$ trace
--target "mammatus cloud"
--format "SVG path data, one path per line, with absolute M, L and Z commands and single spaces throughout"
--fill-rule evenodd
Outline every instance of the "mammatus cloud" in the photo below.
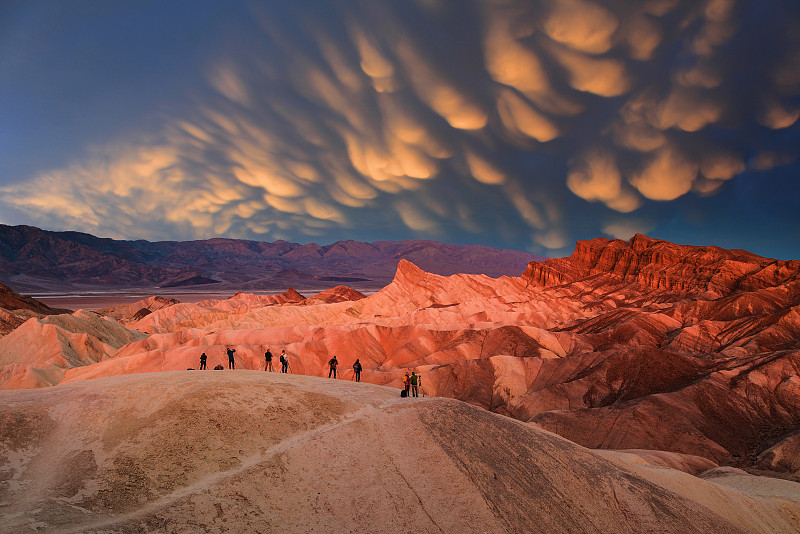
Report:
M 571 169 L 567 177 L 567 184 L 570 190 L 579 197 L 591 201 L 602 201 L 610 208 L 622 213 L 629 213 L 641 207 L 642 200 L 631 187 L 624 183 L 623 178 L 619 170 L 613 153 L 593 150 L 582 157 L 570 162 Z
M 798 155 L 758 144 L 798 123 L 800 42 L 789 35 L 799 16 L 769 19 L 783 27 L 770 29 L 773 46 L 732 62 L 730 53 L 749 42 L 746 12 L 756 8 L 755 0 L 657 0 L 608 3 L 589 0 L 447 2 L 443 1 L 332 3 L 319 12 L 297 6 L 253 11 L 260 28 L 245 50 L 221 50 L 208 69 L 208 90 L 199 92 L 193 110 L 165 121 L 163 131 L 122 136 L 62 169 L 50 170 L 2 190 L 3 201 L 43 224 L 127 238 L 203 238 L 215 235 L 290 240 L 342 238 L 405 228 L 400 234 L 452 239 L 500 239 L 505 245 L 546 253 L 561 251 L 575 238 L 568 207 L 577 198 L 596 207 L 597 229 L 617 237 L 654 228 L 636 213 L 649 202 L 670 203 L 688 195 L 713 196 L 748 168 L 761 171 L 792 162 Z
M 695 163 L 687 159 L 678 151 L 670 147 L 666 147 L 659 150 L 639 173 L 631 177 L 631 184 L 645 197 L 653 200 L 664 201 L 670 201 L 682 196 L 690 191 L 693 183 L 697 176 L 698 168 Z

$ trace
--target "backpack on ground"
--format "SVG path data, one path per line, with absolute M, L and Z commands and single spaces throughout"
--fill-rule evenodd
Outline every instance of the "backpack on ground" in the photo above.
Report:
M 407 397 L 408 392 L 404 389 L 401 389 L 400 396 L 404 398 Z

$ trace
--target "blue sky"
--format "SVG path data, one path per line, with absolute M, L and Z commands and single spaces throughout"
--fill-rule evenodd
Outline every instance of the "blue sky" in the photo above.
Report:
M 569 255 L 576 240 L 603 236 L 628 238 L 636 232 L 680 243 L 740 248 L 780 259 L 800 258 L 800 161 L 800 3 L 788 0 L 655 0 L 602 2 L 586 0 L 462 0 L 250 2 L 170 1 L 104 1 L 4 2 L 0 8 L 0 223 L 85 231 L 102 236 L 131 239 L 199 239 L 217 236 L 302 242 L 420 238 L 520 249 L 551 256 Z

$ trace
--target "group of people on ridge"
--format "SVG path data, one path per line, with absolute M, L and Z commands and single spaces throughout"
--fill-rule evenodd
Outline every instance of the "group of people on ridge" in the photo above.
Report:
M 412 371 L 410 376 L 406 371 L 403 381 L 405 396 L 409 396 L 418 397 L 418 392 L 421 387 L 421 376 Z M 329 369 L 329 373 L 328 378 L 337 378 L 337 371 L 339 364 L 337 357 L 335 355 L 328 361 Z M 285 350 L 282 350 L 279 359 L 281 366 L 280 373 L 290 373 L 289 360 Z M 361 373 L 363 368 L 358 357 L 353 365 L 354 379 L 357 383 L 361 381 Z M 265 365 L 264 370 L 274 372 L 273 363 L 273 355 L 269 349 L 265 353 Z M 228 365 L 229 369 L 235 369 L 235 362 L 234 355 L 236 350 L 227 346 L 226 351 L 228 358 Z M 207 356 L 204 351 L 200 356 L 200 370 L 206 370 Z M 218 365 L 214 368 L 218 370 L 223 369 L 222 365 Z

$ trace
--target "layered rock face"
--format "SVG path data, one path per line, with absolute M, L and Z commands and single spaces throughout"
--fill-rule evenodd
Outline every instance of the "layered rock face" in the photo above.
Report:
M 14 381 L 15 371 L 5 366 L 3 387 L 26 387 L 130 373 L 185 369 L 198 366 L 200 353 L 208 354 L 208 368 L 227 363 L 226 348 L 235 347 L 236 368 L 263 369 L 265 350 L 288 352 L 291 373 L 327 376 L 327 362 L 334 353 L 341 363 L 340 378 L 352 379 L 351 364 L 359 357 L 365 382 L 398 387 L 406 370 L 420 374 L 423 394 L 451 397 L 543 427 L 589 448 L 661 452 L 633 456 L 661 459 L 695 472 L 704 462 L 750 468 L 783 470 L 787 476 L 797 476 L 792 463 L 764 460 L 765 451 L 785 441 L 784 452 L 794 445 L 785 439 L 800 431 L 800 262 L 771 260 L 740 251 L 728 251 L 713 247 L 685 247 L 636 235 L 630 242 L 602 239 L 578 243 L 572 257 L 531 263 L 522 276 L 493 278 L 481 275 L 436 276 L 407 261 L 400 261 L 393 281 L 380 291 L 367 297 L 345 288 L 305 298 L 293 291 L 269 298 L 243 294 L 224 300 L 170 304 L 139 315 L 128 313 L 117 317 L 134 338 L 93 361 L 63 364 L 63 374 L 37 383 Z M 3 361 L 12 362 L 20 355 L 6 352 Z
M 754 291 L 782 285 L 791 281 L 798 281 L 800 270 L 800 260 L 784 261 L 764 258 L 742 250 L 729 250 L 713 247 L 682 246 L 636 234 L 629 242 L 604 238 L 598 238 L 588 241 L 579 241 L 572 256 L 531 263 L 523 276 L 532 283 L 547 286 L 579 281 L 594 275 L 612 275 L 621 281 L 656 290 L 679 291 L 696 293 L 705 292 L 718 296 L 728 295 L 736 291 Z
M 646 444 L 648 448 L 701 454 L 712 459 L 749 465 L 763 449 L 798 427 L 800 410 L 800 262 L 767 259 L 742 251 L 732 251 L 711 247 L 685 247 L 636 235 L 630 242 L 600 239 L 578 243 L 572 257 L 531 264 L 523 277 L 532 284 L 583 287 L 604 298 L 608 308 L 560 328 L 590 342 L 592 351 L 583 356 L 592 363 L 578 364 L 571 379 L 536 384 L 509 406 L 510 412 L 594 448 L 634 448 Z M 566 411 L 552 411 L 555 397 Z

